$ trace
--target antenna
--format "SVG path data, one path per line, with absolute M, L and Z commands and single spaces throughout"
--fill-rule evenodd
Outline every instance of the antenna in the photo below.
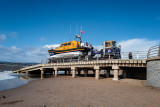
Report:
M 78 34 L 80 35 L 76 34 L 76 38 L 79 38 L 80 40 L 80 42 L 82 42 L 81 37 L 82 39 L 82 33 L 83 35 L 84 31 L 82 31 L 82 25 L 81 27 L 80 34 Z

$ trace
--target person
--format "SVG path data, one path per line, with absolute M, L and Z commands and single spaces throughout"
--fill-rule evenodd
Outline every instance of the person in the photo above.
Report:
M 90 46 L 91 50 L 93 50 L 94 49 L 91 43 Z
M 129 52 L 129 56 L 128 54 L 130 60 L 131 58 L 132 60 L 132 52 Z

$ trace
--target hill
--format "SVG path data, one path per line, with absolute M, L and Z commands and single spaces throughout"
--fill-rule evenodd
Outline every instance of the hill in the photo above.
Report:
M 35 65 L 39 63 L 22 63 L 8 62 L 4 62 L 0 61 L 0 72 L 5 71 L 11 71 L 20 69 L 25 67 Z

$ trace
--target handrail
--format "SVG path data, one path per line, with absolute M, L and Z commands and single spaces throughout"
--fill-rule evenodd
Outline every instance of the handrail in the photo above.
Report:
M 147 55 L 147 59 L 150 58 L 156 57 L 160 57 L 160 45 L 156 45 L 156 46 L 151 47 L 148 52 Z
M 133 51 L 132 53 L 131 51 L 132 55 L 132 59 L 146 59 L 147 57 L 147 51 Z M 129 53 L 131 52 L 125 52 L 121 52 L 121 59 L 129 59 Z
M 132 54 L 132 59 L 147 59 L 147 51 L 133 51 Z M 75 60 L 71 59 L 67 61 L 63 61 L 65 60 L 60 59 L 53 63 L 59 63 L 70 62 L 74 62 L 87 61 L 92 61 L 96 60 L 94 61 L 100 60 L 104 60 L 102 59 L 104 58 L 100 59 L 95 58 L 93 59 L 84 60 L 74 59 Z M 129 59 L 129 53 L 131 52 L 121 52 L 121 59 Z M 49 59 L 48 59 L 44 61 L 41 61 L 41 64 L 45 64 L 53 62 L 51 61 L 53 60 L 49 61 Z

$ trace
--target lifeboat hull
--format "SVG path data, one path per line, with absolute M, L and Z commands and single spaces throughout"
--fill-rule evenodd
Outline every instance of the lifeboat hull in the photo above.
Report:
M 49 50 L 49 55 L 50 53 L 51 58 L 77 58 L 78 57 L 87 55 L 90 50 L 90 48 L 86 47 L 79 47 L 81 48 L 77 48 L 65 50 Z

